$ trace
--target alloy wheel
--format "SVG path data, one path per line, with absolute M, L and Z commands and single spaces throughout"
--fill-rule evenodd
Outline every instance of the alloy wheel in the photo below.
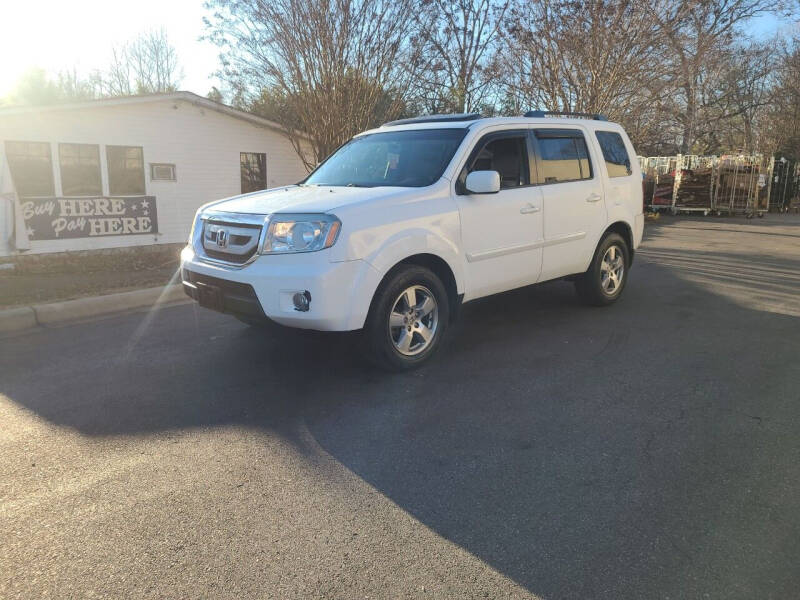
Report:
M 624 256 L 622 251 L 616 244 L 610 246 L 606 251 L 603 257 L 600 268 L 601 278 L 601 286 L 605 294 L 612 297 L 620 288 L 623 282 L 623 278 L 625 273 L 625 265 Z
M 414 356 L 424 351 L 433 341 L 437 331 L 439 310 L 435 297 L 429 289 L 420 285 L 413 285 L 404 290 L 396 299 L 390 312 L 388 325 L 390 338 L 396 350 L 406 356 Z

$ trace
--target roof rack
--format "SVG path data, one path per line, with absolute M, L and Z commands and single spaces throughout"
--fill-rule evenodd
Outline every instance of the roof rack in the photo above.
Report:
M 561 111 L 549 111 L 533 110 L 525 113 L 523 117 L 539 118 L 543 118 L 547 116 L 559 116 L 578 117 L 587 118 L 600 121 L 605 121 L 609 120 L 603 115 L 598 113 L 571 112 Z
M 473 121 L 481 118 L 480 113 L 464 113 L 462 114 L 437 114 L 421 116 L 391 121 L 383 124 L 384 127 L 421 123 L 447 122 Z

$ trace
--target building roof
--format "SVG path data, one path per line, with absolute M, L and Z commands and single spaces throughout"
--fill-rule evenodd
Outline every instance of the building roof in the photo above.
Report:
M 40 105 L 0 107 L 0 116 L 32 113 L 64 111 L 86 109 L 140 104 L 152 102 L 175 101 L 181 101 L 212 110 L 246 121 L 258 126 L 274 129 L 282 133 L 286 133 L 286 129 L 278 123 L 209 99 L 188 91 L 177 91 L 173 92 L 113 97 L 74 102 Z

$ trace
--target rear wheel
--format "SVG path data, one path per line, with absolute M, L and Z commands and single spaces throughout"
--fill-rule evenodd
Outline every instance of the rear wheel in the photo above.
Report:
M 625 240 L 618 234 L 611 233 L 606 235 L 598 246 L 588 270 L 576 280 L 575 285 L 578 295 L 587 303 L 596 306 L 603 306 L 611 304 L 619 298 L 626 284 L 630 252 Z
M 389 370 L 400 371 L 414 368 L 425 362 L 433 355 L 440 345 L 449 321 L 449 303 L 445 288 L 438 276 L 428 269 L 417 265 L 405 265 L 391 273 L 376 292 L 364 329 L 364 337 L 366 357 L 375 365 Z

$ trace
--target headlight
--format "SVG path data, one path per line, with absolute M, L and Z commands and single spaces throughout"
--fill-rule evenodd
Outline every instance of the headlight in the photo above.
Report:
M 335 216 L 324 214 L 301 214 L 296 215 L 274 215 L 269 218 L 269 224 L 261 254 L 276 254 L 318 251 L 332 246 L 336 240 L 342 223 Z

